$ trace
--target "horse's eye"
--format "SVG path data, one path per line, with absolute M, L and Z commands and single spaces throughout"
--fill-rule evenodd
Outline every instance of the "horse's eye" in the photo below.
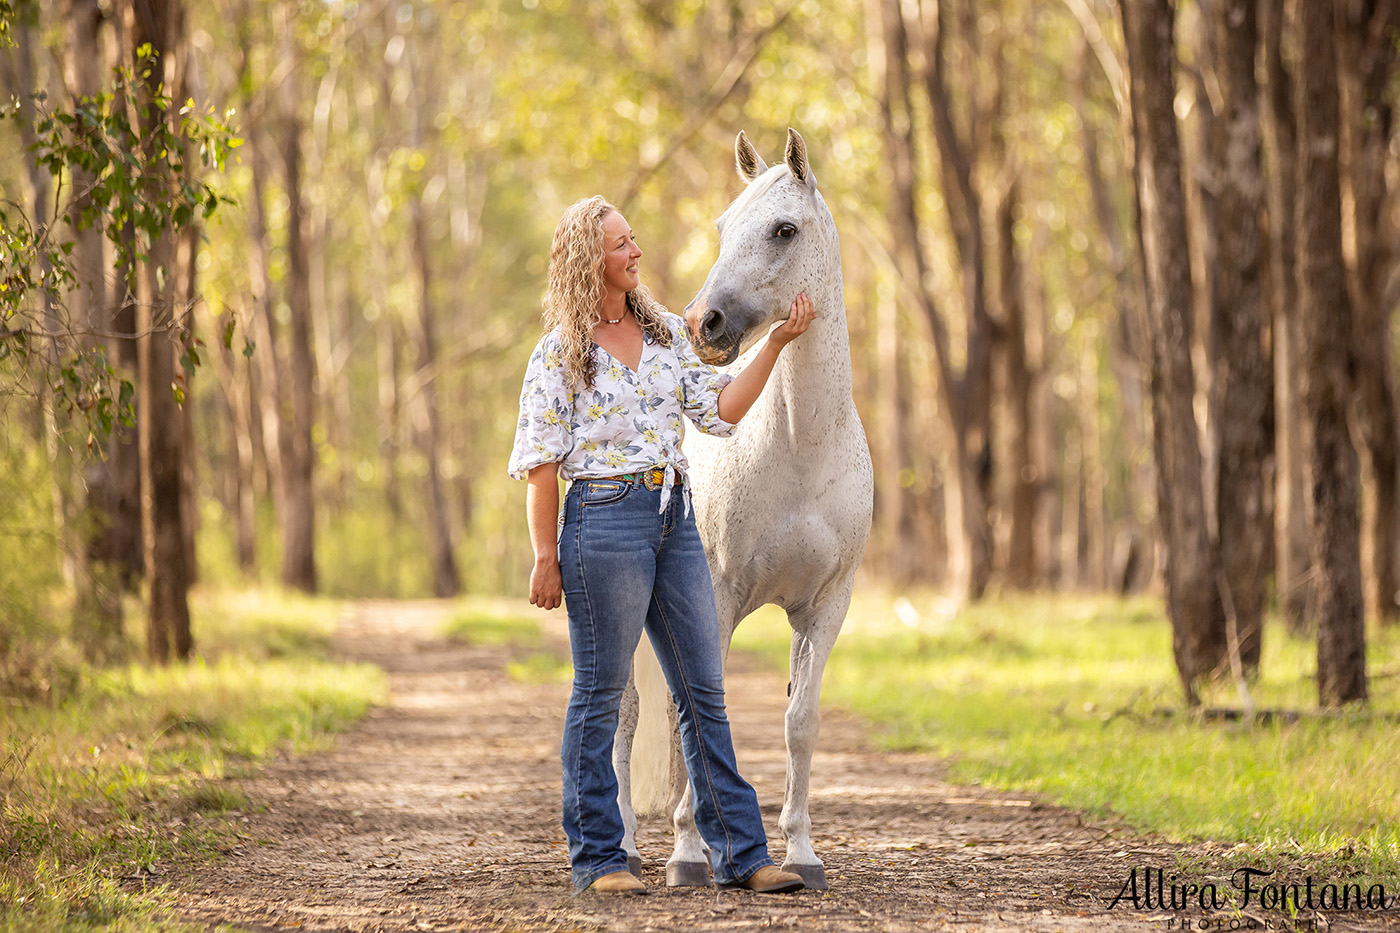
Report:
M 783 223 L 775 230 L 775 235 L 782 238 L 791 238 L 797 232 L 797 228 L 792 223 Z

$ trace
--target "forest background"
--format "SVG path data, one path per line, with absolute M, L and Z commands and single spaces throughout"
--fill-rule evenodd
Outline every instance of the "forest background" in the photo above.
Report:
M 888 0 L 777 3 L 313 0 L 11 0 L 0 7 L 7 117 L 0 125 L 5 275 L 0 329 L 0 657 L 13 693 L 46 692 L 59 638 L 98 658 L 124 656 L 137 632 L 156 661 L 193 651 L 186 595 L 192 583 L 272 584 L 348 597 L 520 593 L 531 563 L 519 485 L 504 476 L 524 362 L 536 339 L 552 225 L 569 202 L 599 192 L 620 205 L 640 237 L 645 282 L 677 311 L 699 287 L 717 248 L 713 221 L 738 190 L 732 140 L 742 128 L 771 162 L 791 125 L 805 135 L 818 183 L 841 231 L 856 394 L 877 469 L 876 517 L 863 578 L 893 587 L 938 587 L 960 604 L 1006 588 L 1164 593 L 1178 674 L 1189 703 L 1213 673 L 1246 681 L 1258 665 L 1266 617 L 1318 640 L 1318 697 L 1326 705 L 1366 697 L 1365 628 L 1396 614 L 1397 462 L 1393 360 L 1400 147 L 1394 128 L 1400 5 L 1386 0 L 1187 2 Z

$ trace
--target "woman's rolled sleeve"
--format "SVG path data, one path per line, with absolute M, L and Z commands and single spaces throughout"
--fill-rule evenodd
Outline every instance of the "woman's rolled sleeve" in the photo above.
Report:
M 721 437 L 731 437 L 737 426 L 721 418 L 718 409 L 719 395 L 734 377 L 700 360 L 691 343 L 684 322 L 673 328 L 675 350 L 680 364 L 679 383 L 683 393 L 682 406 L 688 418 L 704 433 Z
M 556 341 L 548 334 L 536 348 L 528 363 L 520 399 L 520 412 L 508 469 L 509 475 L 515 479 L 525 479 L 531 469 L 542 464 L 563 461 L 572 449 L 573 390 L 566 380 Z

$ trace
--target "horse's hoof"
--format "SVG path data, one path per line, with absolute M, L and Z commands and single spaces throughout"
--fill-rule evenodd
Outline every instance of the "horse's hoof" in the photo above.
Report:
M 627 869 L 630 873 L 638 878 L 641 878 L 643 862 L 639 855 L 629 855 L 627 859 Z
M 666 879 L 668 887 L 708 886 L 711 882 L 709 865 L 701 862 L 672 862 L 667 864 Z
M 807 864 L 785 863 L 782 867 L 783 871 L 795 873 L 801 877 L 807 889 L 812 890 L 826 890 L 830 887 L 827 882 L 823 866 L 819 864 Z

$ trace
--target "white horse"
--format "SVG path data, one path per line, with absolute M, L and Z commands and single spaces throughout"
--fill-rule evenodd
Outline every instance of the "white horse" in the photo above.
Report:
M 810 769 L 819 727 L 819 693 L 823 671 L 849 607 L 855 571 L 863 555 L 871 525 L 873 473 L 867 442 L 852 396 L 852 376 L 837 232 L 810 168 L 803 138 L 790 128 L 784 163 L 768 168 L 741 131 L 736 140 L 736 166 L 748 186 L 719 219 L 720 253 L 701 291 L 686 309 L 685 319 L 700 357 L 714 364 L 729 364 L 786 315 L 796 294 L 807 292 L 817 313 L 808 333 L 789 345 L 780 356 L 766 389 L 730 439 L 712 439 L 691 431 L 686 443 L 691 469 L 693 505 L 713 577 L 722 643 L 726 655 L 735 626 L 758 607 L 771 602 L 785 609 L 792 629 L 788 710 L 786 714 L 787 780 L 779 827 L 787 843 L 783 869 L 800 873 L 809 888 L 827 888 L 823 865 L 811 847 L 809 805 Z M 648 749 L 644 719 L 632 762 L 632 733 L 637 730 L 637 694 L 629 688 L 615 748 L 628 855 L 639 869 L 631 791 L 642 800 L 658 776 L 669 774 L 676 842 L 667 866 L 668 885 L 707 885 L 711 877 L 707 850 L 696 828 L 672 715 L 670 760 Z M 665 686 L 644 639 L 636 668 L 642 709 L 665 710 Z

